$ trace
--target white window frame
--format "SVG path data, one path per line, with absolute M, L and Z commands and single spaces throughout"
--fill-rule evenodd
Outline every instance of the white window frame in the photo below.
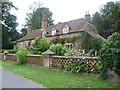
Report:
M 57 34 L 56 29 L 54 27 L 51 32 L 52 37 L 53 36 Z
M 69 33 L 69 28 L 66 24 L 63 29 L 63 34 Z
M 46 31 L 43 31 L 42 34 L 42 38 L 45 38 L 46 34 Z

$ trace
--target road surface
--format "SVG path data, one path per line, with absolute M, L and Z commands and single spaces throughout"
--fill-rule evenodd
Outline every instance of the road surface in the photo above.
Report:
M 0 90 L 2 86 L 2 88 L 44 88 L 45 88 L 45 87 L 39 84 L 34 83 L 33 81 L 29 80 L 17 75 L 14 73 L 10 71 L 4 70 L 1 66 L 0 68 Z

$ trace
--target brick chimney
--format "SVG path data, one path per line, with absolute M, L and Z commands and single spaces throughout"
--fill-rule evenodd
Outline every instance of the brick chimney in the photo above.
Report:
M 44 17 L 42 17 L 41 27 L 42 29 L 46 27 L 47 25 L 47 19 L 44 15 Z
M 28 22 L 27 34 L 30 35 L 28 34 L 32 33 L 32 22 Z
M 88 22 L 92 21 L 91 20 L 91 18 L 89 12 L 89 11 L 87 11 L 85 16 L 85 20 Z

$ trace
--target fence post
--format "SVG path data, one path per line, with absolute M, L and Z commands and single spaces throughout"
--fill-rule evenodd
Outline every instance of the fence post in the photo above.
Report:
M 6 60 L 7 58 L 7 56 L 8 52 L 6 51 L 4 51 L 3 54 L 3 59 Z
M 43 67 L 45 68 L 49 68 L 50 70 L 51 58 L 54 53 L 55 55 L 55 53 L 49 50 L 48 50 L 44 52 L 43 55 Z

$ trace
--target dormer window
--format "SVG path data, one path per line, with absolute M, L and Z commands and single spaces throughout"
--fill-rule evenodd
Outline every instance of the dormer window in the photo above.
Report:
M 46 31 L 43 31 L 42 34 L 42 38 L 45 38 L 46 34 Z
M 69 33 L 69 28 L 66 24 L 63 29 L 63 34 Z
M 53 36 L 56 35 L 56 29 L 54 27 L 51 32 L 52 37 Z

